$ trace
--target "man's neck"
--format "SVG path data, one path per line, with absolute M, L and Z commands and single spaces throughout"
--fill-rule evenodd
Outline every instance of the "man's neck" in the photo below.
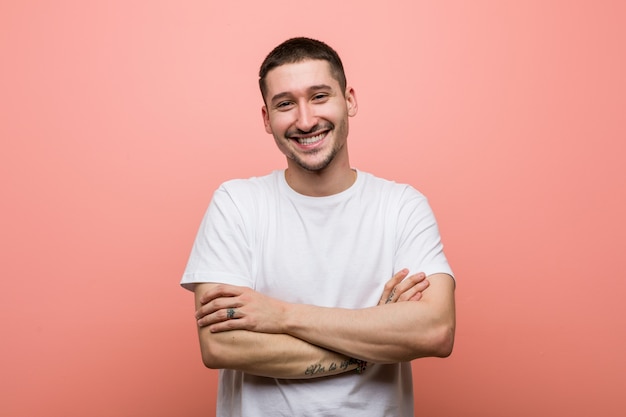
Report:
M 285 172 L 285 178 L 289 186 L 295 191 L 301 194 L 314 197 L 322 197 L 337 194 L 347 189 L 353 185 L 357 178 L 357 174 L 355 170 L 351 169 L 348 163 L 333 167 L 329 166 L 323 170 L 317 171 L 308 171 L 300 167 L 293 167 L 290 160 L 289 166 Z

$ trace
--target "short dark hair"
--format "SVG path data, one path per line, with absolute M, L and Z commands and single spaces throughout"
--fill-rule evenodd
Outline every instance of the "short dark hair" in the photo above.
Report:
M 342 92 L 345 91 L 347 84 L 344 70 L 342 62 L 336 51 L 323 42 L 314 39 L 303 37 L 295 37 L 287 40 L 276 47 L 267 55 L 260 68 L 259 75 L 259 86 L 264 100 L 267 89 L 265 81 L 268 72 L 275 68 L 285 64 L 297 63 L 308 60 L 325 60 L 330 64 L 331 70 L 331 75 L 339 82 Z

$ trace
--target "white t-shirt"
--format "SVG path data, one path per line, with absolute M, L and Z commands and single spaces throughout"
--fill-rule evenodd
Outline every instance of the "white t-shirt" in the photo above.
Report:
M 247 286 L 265 294 L 288 302 L 354 309 L 374 306 L 378 303 L 384 284 L 399 270 L 407 267 L 411 273 L 452 273 L 444 254 L 436 221 L 425 197 L 410 186 L 381 179 L 359 170 L 356 181 L 348 190 L 326 197 L 310 197 L 299 194 L 290 188 L 281 169 L 265 176 L 225 182 L 215 193 L 200 228 L 180 285 L 191 290 L 193 283 L 210 282 Z M 313 379 L 289 380 L 259 377 L 232 370 L 221 370 L 218 394 L 218 417 L 318 416 L 407 416 L 413 416 L 412 380 L 410 362 L 386 365 L 370 364 L 363 374 L 350 373 Z

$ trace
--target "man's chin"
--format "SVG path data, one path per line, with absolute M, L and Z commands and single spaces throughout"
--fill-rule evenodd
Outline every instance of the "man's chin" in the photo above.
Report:
M 294 160 L 299 167 L 307 171 L 312 172 L 318 172 L 322 171 L 328 167 L 332 161 L 332 157 L 317 162 L 311 161 L 306 161 L 299 158 Z

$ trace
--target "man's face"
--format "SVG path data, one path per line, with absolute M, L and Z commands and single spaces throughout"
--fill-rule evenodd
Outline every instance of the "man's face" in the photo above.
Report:
M 309 171 L 320 171 L 329 166 L 338 155 L 347 155 L 346 141 L 348 133 L 348 117 L 356 115 L 357 107 L 353 89 L 342 91 L 337 80 L 332 77 L 329 63 L 322 60 L 308 60 L 302 62 L 282 65 L 269 71 L 266 77 L 267 94 L 264 98 L 266 103 L 262 110 L 266 131 L 274 136 L 277 146 L 288 159 L 288 166 L 295 169 L 299 167 Z

